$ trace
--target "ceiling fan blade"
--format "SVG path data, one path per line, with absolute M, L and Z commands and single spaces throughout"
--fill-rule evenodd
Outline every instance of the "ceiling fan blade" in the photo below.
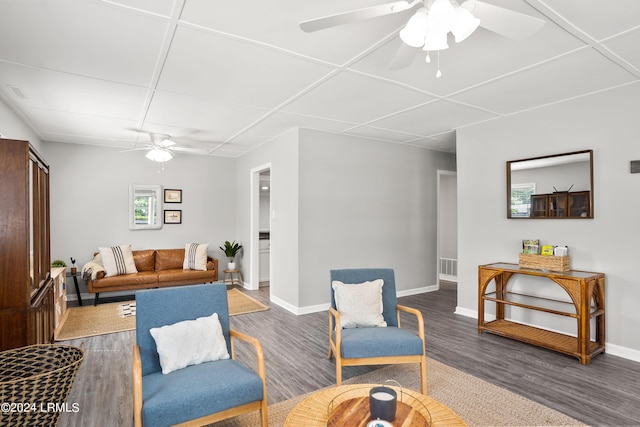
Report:
M 140 148 L 136 148 L 120 151 L 122 153 L 135 151 L 144 150 L 148 150 L 152 148 L 150 147 L 138 147 Z
M 388 15 L 404 11 L 421 2 L 396 1 L 381 5 L 373 6 L 336 14 L 324 17 L 304 21 L 299 24 L 301 29 L 306 32 L 311 32 L 328 28 L 356 21 L 369 19 L 381 16 Z
M 401 42 L 389 66 L 389 69 L 394 70 L 405 68 L 409 66 L 413 61 L 418 50 L 402 42 Z
M 171 147 L 167 147 L 169 151 L 181 152 L 197 154 L 208 154 L 210 150 L 203 149 L 184 147 L 177 146 L 173 146 Z
M 532 35 L 536 32 L 544 25 L 545 21 L 535 17 L 480 1 L 475 1 L 475 6 L 472 12 L 474 16 L 480 19 L 480 26 L 503 36 L 517 40 L 522 40 Z

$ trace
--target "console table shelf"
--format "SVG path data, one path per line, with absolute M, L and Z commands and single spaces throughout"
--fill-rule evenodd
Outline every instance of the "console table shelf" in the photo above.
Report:
M 478 329 L 478 333 L 488 332 L 567 354 L 578 358 L 582 364 L 589 364 L 592 356 L 605 351 L 605 305 L 604 294 L 605 274 L 573 270 L 566 272 L 553 272 L 521 268 L 517 264 L 497 263 L 479 266 Z M 577 336 L 572 336 L 527 325 L 505 319 L 505 306 L 513 306 L 573 318 L 577 321 Z M 561 287 L 570 296 L 568 301 L 507 291 L 508 281 L 517 274 L 547 278 Z M 495 302 L 497 320 L 485 322 L 484 311 L 486 301 Z M 591 340 L 591 323 L 593 319 L 595 324 L 595 340 Z M 495 291 L 488 291 L 488 285 L 495 281 Z M 562 309 L 558 306 L 567 307 Z

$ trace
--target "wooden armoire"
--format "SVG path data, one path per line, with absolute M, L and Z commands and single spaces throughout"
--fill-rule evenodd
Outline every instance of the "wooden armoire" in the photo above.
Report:
M 54 297 L 50 266 L 49 166 L 27 141 L 0 139 L 0 350 L 4 350 L 34 344 L 49 343 L 53 341 L 54 323 Z

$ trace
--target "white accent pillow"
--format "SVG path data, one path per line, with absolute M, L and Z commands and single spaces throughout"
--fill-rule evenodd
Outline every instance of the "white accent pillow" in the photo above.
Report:
M 384 284 L 383 278 L 378 280 L 364 282 L 360 284 L 346 284 L 340 281 L 332 281 L 332 286 L 337 309 L 340 314 L 341 328 L 371 327 L 386 327 L 387 324 L 383 317 L 382 288 Z
M 195 365 L 210 361 L 229 359 L 226 342 L 217 313 L 213 313 L 210 317 L 202 317 L 195 320 L 188 320 L 156 328 L 150 329 L 150 333 L 155 341 L 163 374 L 167 374 L 173 371 L 181 369 L 191 365 Z
M 188 243 L 185 246 L 185 256 L 183 264 L 183 269 L 198 270 L 207 270 L 207 256 L 208 244 Z
M 99 247 L 98 249 L 102 259 L 102 263 L 105 269 L 105 277 L 136 273 L 138 272 L 134 261 L 130 243 L 129 245 L 125 245 L 110 247 Z

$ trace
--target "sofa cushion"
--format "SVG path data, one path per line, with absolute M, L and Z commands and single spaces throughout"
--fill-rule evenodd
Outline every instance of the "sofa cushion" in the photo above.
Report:
M 151 249 L 152 250 L 141 250 L 133 251 L 133 256 L 136 267 L 138 272 L 145 271 L 155 271 L 155 250 Z
M 126 245 L 109 247 L 99 247 L 99 251 L 101 256 L 103 265 L 106 271 L 106 277 L 128 274 L 137 273 L 137 269 L 133 257 L 130 244 Z
M 101 289 L 116 287 L 121 287 L 125 288 L 130 287 L 135 288 L 141 285 L 153 285 L 158 283 L 158 275 L 153 271 L 145 271 L 132 274 L 123 275 L 106 277 L 91 282 L 91 292 L 100 292 Z
M 218 279 L 214 275 L 212 270 L 200 271 L 202 270 L 185 270 L 181 269 L 163 270 L 158 275 L 158 282 L 161 287 L 166 283 L 172 282 L 173 283 L 181 283 L 185 284 L 190 283 L 199 283 L 212 282 Z
M 184 260 L 185 252 L 184 248 L 180 249 L 162 249 L 156 250 L 155 262 L 155 271 L 158 272 L 163 270 L 176 269 L 182 269 Z

